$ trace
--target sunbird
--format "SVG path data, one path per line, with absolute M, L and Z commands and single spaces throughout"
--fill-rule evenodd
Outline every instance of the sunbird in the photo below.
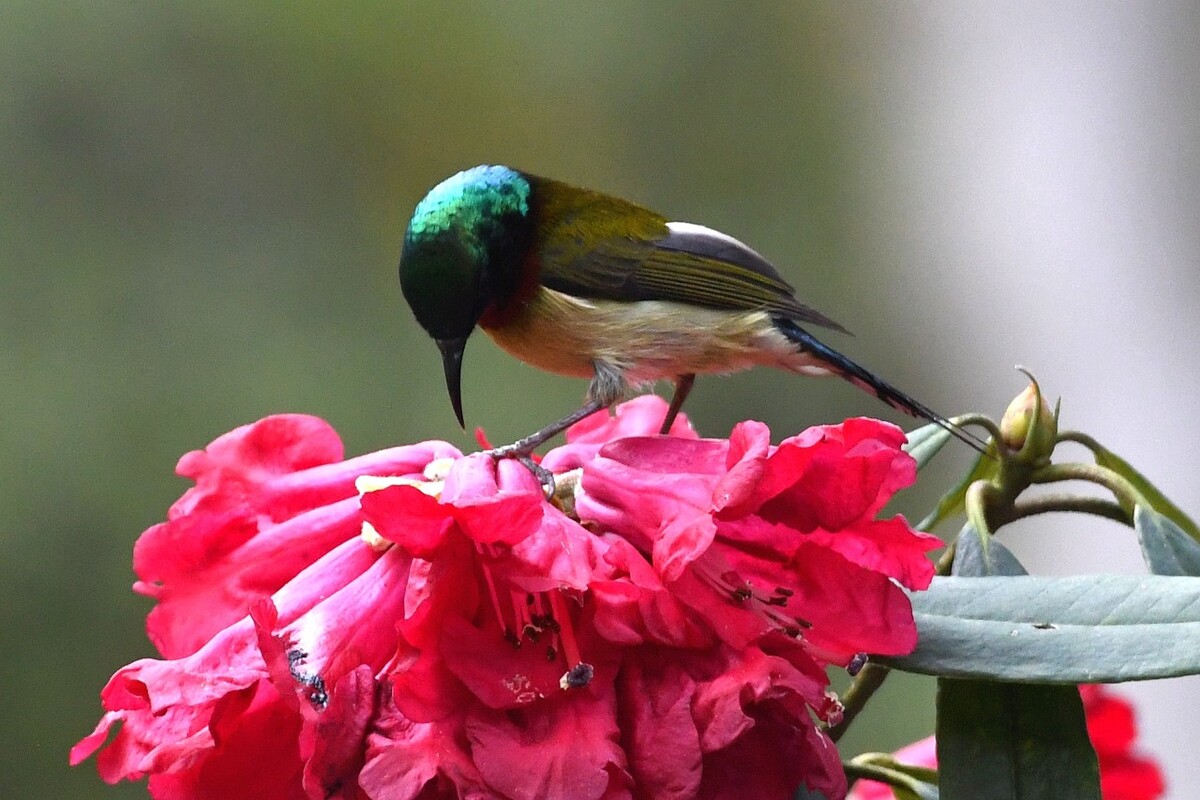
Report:
M 498 165 L 482 165 L 457 173 L 432 188 L 416 206 L 405 235 L 399 269 L 402 292 L 416 319 L 440 348 L 448 392 L 459 426 L 464 425 L 461 397 L 461 364 L 467 340 L 477 326 L 505 351 L 528 364 L 553 373 L 590 378 L 586 404 L 560 420 L 508 446 L 489 451 L 496 457 L 515 456 L 527 462 L 533 449 L 581 419 L 616 402 L 631 389 L 668 378 L 676 387 L 661 429 L 666 434 L 699 373 L 730 373 L 762 364 L 806 375 L 842 377 L 900 411 L 939 424 L 977 450 L 984 446 L 970 434 L 814 337 L 805 325 L 849 333 L 830 318 L 798 301 L 794 290 L 762 255 L 733 237 L 698 224 L 668 221 L 663 215 L 620 198 Z

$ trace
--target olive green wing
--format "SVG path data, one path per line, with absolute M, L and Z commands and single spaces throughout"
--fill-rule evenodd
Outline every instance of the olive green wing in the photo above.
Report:
M 669 222 L 654 212 L 619 199 L 544 180 L 534 209 L 537 222 L 536 251 L 540 282 L 547 287 L 580 298 L 630 301 L 667 301 L 710 308 L 740 311 L 760 310 L 786 318 L 846 332 L 841 325 L 797 301 L 793 289 L 761 255 L 732 237 L 692 223 Z

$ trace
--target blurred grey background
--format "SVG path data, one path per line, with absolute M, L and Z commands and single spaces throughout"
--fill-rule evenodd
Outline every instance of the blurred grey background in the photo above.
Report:
M 1200 513 L 1196 322 L 1200 221 L 1200 6 L 1177 3 L 666 4 L 233 3 L 10 3 L 0 13 L 0 470 L 0 607 L 2 611 L 0 797 L 144 797 L 142 785 L 105 788 L 91 763 L 69 771 L 66 751 L 99 717 L 98 691 L 116 667 L 152 652 L 141 630 L 147 602 L 129 592 L 131 544 L 188 485 L 171 474 L 177 457 L 233 427 L 279 410 L 318 413 L 342 431 L 349 453 L 438 436 L 467 447 L 446 400 L 437 353 L 403 307 L 394 273 L 404 226 L 417 199 L 445 175 L 480 162 L 500 162 L 624 195 L 681 219 L 705 223 L 746 240 L 774 261 L 808 301 L 858 334 L 830 341 L 939 410 L 999 413 L 1024 384 L 1013 363 L 1033 368 L 1051 397 L 1063 396 L 1064 425 L 1088 431 L 1145 469 L 1184 508 Z M 699 381 L 688 409 L 701 432 L 723 436 L 738 419 L 763 418 L 781 438 L 806 425 L 864 413 L 908 423 L 845 384 L 760 372 Z M 468 347 L 464 386 L 467 419 L 499 443 L 523 434 L 578 403 L 584 382 L 543 375 L 514 362 L 480 336 Z M 1144 745 L 1164 760 L 1174 798 L 1200 797 L 1196 759 L 1199 684 L 1191 679 L 1125 688 L 1138 699 Z M 1007 539 L 1038 572 L 1138 570 L 1132 534 L 1094 521 L 1038 520 Z M 931 730 L 931 680 L 894 679 L 846 740 L 849 750 L 894 748 Z M 915 519 L 970 461 L 964 447 L 950 453 L 895 505 Z

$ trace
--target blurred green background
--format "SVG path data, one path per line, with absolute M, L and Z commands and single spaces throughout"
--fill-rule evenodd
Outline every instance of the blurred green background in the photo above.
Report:
M 1105 366 L 1133 336 L 1181 371 L 1200 364 L 1176 324 L 1194 334 L 1197 201 L 1196 12 L 1183 2 L 1132 16 L 1118 7 L 1013 5 L 1006 14 L 961 5 L 648 3 L 568 4 L 328 3 L 35 3 L 9 1 L 0 16 L 0 397 L 3 401 L 0 560 L 2 607 L 0 797 L 141 797 L 142 785 L 104 787 L 90 763 L 69 771 L 66 752 L 99 718 L 98 690 L 119 665 L 152 652 L 141 629 L 148 603 L 129 592 L 131 544 L 188 485 L 171 473 L 177 457 L 231 428 L 277 411 L 307 411 L 332 421 L 353 453 L 430 437 L 471 444 L 453 422 L 436 350 L 409 317 L 394 272 L 406 219 L 425 190 L 454 171 L 483 162 L 500 162 L 630 197 L 676 218 L 709 224 L 746 240 L 782 268 L 806 300 L 858 334 L 830 341 L 946 414 L 977 409 L 997 416 L 1023 383 L 1008 367 L 1025 359 L 1082 424 L 1126 453 L 1169 446 L 1189 408 L 1173 406 L 1166 366 L 1130 351 L 1116 379 Z M 780 438 L 806 425 L 864 413 L 909 423 L 846 385 L 761 372 L 700 380 L 687 409 L 701 432 L 723 436 L 737 419 L 765 419 Z M 468 422 L 499 442 L 515 439 L 577 404 L 584 383 L 536 373 L 477 336 L 467 350 L 463 395 Z M 847 740 L 849 750 L 894 748 L 931 730 L 931 681 L 893 680 Z M 969 459 L 955 452 L 896 505 L 916 517 Z M 1198 501 L 1190 456 L 1154 470 L 1185 507 Z M 1140 297 L 1174 321 L 1115 325 Z M 1121 422 L 1151 406 L 1159 415 L 1132 432 Z M 1108 86 L 1112 74 L 1143 76 L 1131 83 Z

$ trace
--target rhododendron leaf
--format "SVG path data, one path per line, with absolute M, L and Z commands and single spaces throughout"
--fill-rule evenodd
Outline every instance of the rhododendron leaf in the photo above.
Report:
M 1187 534 L 1195 540 L 1200 541 L 1200 527 L 1185 513 L 1152 484 L 1147 478 L 1121 457 L 1097 444 L 1092 447 L 1096 463 L 1117 473 L 1131 483 L 1137 491 L 1155 510 L 1169 518 Z M 1131 514 L 1134 509 L 1126 508 Z
M 1066 800 L 1099 800 L 1099 775 L 1095 754 L 1089 741 L 1082 703 L 1075 686 L 1053 686 L 944 679 L 938 681 L 938 718 L 937 739 L 940 791 L 945 798 L 1062 798 Z M 1000 575 L 1025 575 L 1025 571 L 1015 557 L 992 537 L 966 525 L 957 541 L 953 572 L 967 580 Z
M 945 494 L 930 513 L 915 526 L 918 530 L 930 531 L 949 517 L 964 512 L 966 493 L 971 484 L 978 480 L 988 480 L 994 477 L 999 469 L 1000 461 L 992 455 L 979 454 L 972 468 L 959 483 Z M 989 452 L 993 449 L 989 445 Z
M 965 578 L 955 577 L 935 578 L 929 590 L 910 594 L 919 635 L 918 645 L 911 655 L 888 659 L 889 664 L 905 670 L 943 676 L 1054 683 L 1111 682 L 1169 677 L 1200 673 L 1200 577 L 1085 575 L 1056 578 L 1026 576 Z
M 1089 741 L 1082 702 L 1076 687 L 940 679 L 938 686 L 937 751 L 941 797 L 950 800 L 985 798 L 1000 800 L 1100 800 L 1099 773 L 1096 756 Z
M 1024 575 L 1029 574 L 1012 553 L 991 535 L 981 533 L 968 523 L 961 531 L 956 541 L 952 575 L 963 577 L 1006 576 Z
M 1180 576 L 1200 576 L 1200 543 L 1190 537 L 1169 517 L 1151 508 L 1139 505 L 1134 510 L 1134 523 L 1144 559 L 1150 571 L 1157 575 Z
M 951 438 L 951 434 L 948 429 L 936 423 L 932 423 L 907 433 L 907 442 L 902 449 L 916 460 L 918 470 L 926 466 Z

